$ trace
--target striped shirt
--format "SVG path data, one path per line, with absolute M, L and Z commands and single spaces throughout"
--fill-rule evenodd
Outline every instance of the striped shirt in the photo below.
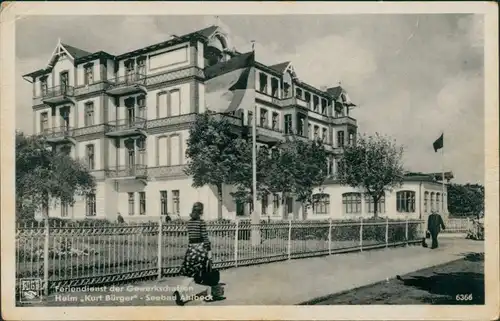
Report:
M 209 240 L 205 221 L 198 219 L 191 219 L 188 221 L 187 228 L 188 234 L 189 244 L 204 243 L 208 250 L 211 250 L 211 245 Z

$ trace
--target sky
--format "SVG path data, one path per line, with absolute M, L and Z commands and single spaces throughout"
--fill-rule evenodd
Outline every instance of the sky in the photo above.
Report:
M 358 120 L 358 130 L 362 135 L 378 133 L 392 137 L 405 148 L 404 164 L 409 171 L 440 172 L 442 165 L 441 153 L 433 151 L 432 144 L 444 131 L 444 166 L 446 171 L 453 171 L 457 183 L 484 183 L 484 19 L 482 15 L 448 14 L 391 14 L 358 14 L 354 15 L 311 15 L 221 16 L 217 19 L 212 16 L 31 16 L 17 19 L 16 27 L 16 128 L 32 133 L 32 85 L 22 79 L 21 75 L 45 67 L 58 40 L 87 51 L 103 50 L 113 54 L 119 54 L 166 40 L 172 35 L 181 35 L 216 23 L 229 33 L 230 45 L 241 52 L 249 51 L 254 40 L 257 61 L 268 64 L 291 61 L 299 78 L 305 82 L 318 87 L 342 84 L 357 107 L 352 110 L 352 116 Z

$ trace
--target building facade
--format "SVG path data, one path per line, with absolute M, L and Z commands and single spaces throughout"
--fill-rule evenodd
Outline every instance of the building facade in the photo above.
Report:
M 200 201 L 206 205 L 206 219 L 217 217 L 217 199 L 215 190 L 209 186 L 197 189 L 191 188 L 192 180 L 183 173 L 189 128 L 197 113 L 205 112 L 204 68 L 229 59 L 239 53 L 231 48 L 229 36 L 216 25 L 182 36 L 174 36 L 163 42 L 119 55 L 114 55 L 101 51 L 93 53 L 59 42 L 46 66 L 22 77 L 33 84 L 33 133 L 43 135 L 54 148 L 83 161 L 98 181 L 95 194 L 79 198 L 73 206 L 63 204 L 46 206 L 40 214 L 71 219 L 97 218 L 115 220 L 119 212 L 126 220 L 140 219 L 148 220 L 168 213 L 173 217 L 188 217 L 193 202 Z M 321 137 L 329 154 L 329 175 L 334 177 L 337 167 L 336 160 L 346 144 L 351 144 L 356 140 L 357 121 L 348 115 L 353 105 L 344 89 L 339 86 L 319 89 L 299 80 L 290 61 L 268 66 L 256 61 L 255 80 L 257 115 L 245 110 L 244 121 L 250 124 L 253 117 L 257 117 L 258 142 L 268 143 L 286 139 L 290 134 L 305 140 Z M 271 200 L 262 200 L 263 216 L 322 217 L 313 212 L 308 216 L 292 199 L 284 201 L 274 194 Z M 231 200 L 231 187 L 224 187 L 224 217 L 231 219 L 249 214 L 248 208 Z M 343 190 L 333 183 L 326 188 L 332 192 L 330 205 L 332 215 L 343 202 L 336 200 Z M 241 125 L 241 121 L 235 118 L 235 125 Z

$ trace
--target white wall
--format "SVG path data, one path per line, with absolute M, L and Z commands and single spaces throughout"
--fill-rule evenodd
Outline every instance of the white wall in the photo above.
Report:
M 146 98 L 147 110 L 147 115 L 148 119 L 152 119 L 177 116 L 191 113 L 191 94 L 192 96 L 190 84 L 188 83 L 169 86 L 165 86 L 160 89 L 149 91 Z
M 93 82 L 97 82 L 101 81 L 101 67 L 98 59 L 92 61 L 83 63 L 84 64 L 79 64 L 76 69 L 77 75 L 77 82 L 74 86 L 80 86 L 84 85 L 85 70 L 84 66 L 88 64 L 89 63 L 93 63 Z
M 68 58 L 66 57 L 62 57 L 64 58 L 59 58 L 53 69 L 54 81 L 54 86 L 59 86 L 60 84 L 60 72 L 64 71 L 68 71 L 69 73 L 69 85 L 71 86 L 75 86 L 75 68 L 72 61 Z M 50 89 L 51 85 L 49 82 L 48 86 Z

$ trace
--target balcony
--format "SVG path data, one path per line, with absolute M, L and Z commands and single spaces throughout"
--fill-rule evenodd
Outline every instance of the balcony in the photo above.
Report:
M 105 171 L 106 178 L 118 180 L 137 179 L 146 180 L 148 176 L 148 169 L 146 165 L 138 164 L 133 165 L 126 165 L 111 167 Z
M 66 143 L 71 142 L 69 143 L 75 144 L 74 134 L 74 130 L 70 127 L 64 126 L 60 127 L 56 127 L 43 130 L 42 129 L 41 135 L 45 138 L 48 143 L 57 144 L 62 143 Z
M 152 178 L 172 178 L 181 178 L 186 176 L 187 175 L 183 172 L 187 165 L 173 165 L 169 166 L 162 166 L 152 167 L 148 168 L 148 176 Z
M 294 130 L 288 133 L 284 133 L 285 140 L 288 141 L 300 140 L 304 142 L 308 142 L 311 141 L 304 133 L 296 130 Z
M 357 126 L 357 122 L 354 118 L 347 116 L 342 116 L 344 117 L 332 118 L 332 123 L 335 125 L 346 125 Z
M 146 119 L 136 117 L 132 119 L 123 119 L 109 122 L 105 124 L 104 131 L 106 136 L 118 138 L 119 137 L 123 137 L 140 134 L 139 135 L 147 136 L 146 130 L 147 126 L 147 122 Z
M 106 91 L 107 95 L 116 96 L 128 95 L 141 92 L 146 93 L 146 76 L 141 74 L 135 73 L 127 74 L 127 75 L 108 80 L 108 87 Z
M 282 130 L 275 128 L 270 127 L 272 126 L 266 125 L 257 125 L 257 137 L 259 141 L 267 143 L 275 143 L 283 140 L 284 136 Z
M 296 106 L 300 107 L 304 109 L 309 109 L 309 103 L 299 98 L 293 97 L 292 98 L 288 98 L 281 100 L 281 106 L 284 107 L 289 107 Z
M 74 86 L 57 86 L 55 87 L 49 88 L 42 92 L 42 103 L 49 105 L 57 105 L 66 103 L 70 103 L 74 104 L 76 103 L 74 98 L 75 94 Z

